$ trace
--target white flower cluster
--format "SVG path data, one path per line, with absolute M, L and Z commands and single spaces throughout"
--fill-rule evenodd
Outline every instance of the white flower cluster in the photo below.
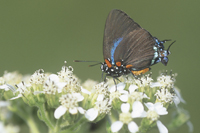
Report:
M 151 120 L 153 121 L 157 121 L 157 125 L 160 132 L 168 132 L 167 128 L 158 120 L 160 115 L 164 115 L 168 114 L 165 107 L 163 107 L 162 103 L 158 103 L 160 102 L 154 104 L 150 102 L 146 103 L 145 104 L 148 109 L 148 111 L 146 112 L 142 103 L 143 98 L 148 99 L 150 98 L 143 92 L 139 92 L 138 89 L 139 88 L 137 85 L 133 84 L 131 85 L 130 85 L 127 92 L 122 92 L 124 93 L 119 97 L 118 98 L 123 102 L 127 102 L 121 104 L 121 109 L 122 113 L 120 114 L 119 115 L 119 121 L 114 122 L 111 127 L 112 132 L 117 132 L 121 129 L 124 124 L 128 124 L 127 125 L 130 132 L 134 133 L 139 131 L 139 128 L 137 124 L 133 121 L 135 117 L 136 118 L 142 118 L 146 117 Z M 123 89 L 121 86 L 120 91 L 121 91 L 125 89 L 125 85 Z M 130 104 L 132 105 L 132 109 L 130 109 Z M 115 91 L 113 92 L 115 93 L 119 90 Z M 144 82 L 145 84 L 146 86 L 146 82 Z M 146 80 L 145 77 L 144 80 Z
M 151 74 L 146 74 L 148 75 L 145 75 L 138 79 L 135 79 L 135 83 L 140 87 L 142 87 L 149 86 L 153 80 L 151 77 Z
M 56 119 L 58 119 L 63 115 L 64 115 L 66 111 L 68 111 L 72 114 L 77 114 L 78 112 L 78 111 L 83 114 L 84 113 L 84 109 L 82 107 L 78 107 L 78 102 L 82 101 L 85 98 L 79 93 L 70 93 L 72 94 L 68 93 L 70 94 L 62 95 L 59 100 L 61 104 L 62 105 L 58 107 L 55 111 L 54 115 Z
M 167 115 L 168 113 L 167 108 L 163 105 L 168 104 L 172 104 L 175 98 L 176 99 L 177 98 L 181 100 L 182 98 L 181 97 L 177 97 L 175 93 L 169 90 L 173 90 L 174 82 L 175 81 L 173 76 L 167 75 L 162 75 L 158 78 L 157 82 L 152 82 L 153 80 L 150 75 L 145 75 L 147 76 L 142 76 L 141 78 L 135 79 L 131 81 L 132 78 L 128 77 L 125 77 L 125 83 L 121 83 L 117 84 L 117 86 L 114 85 L 108 89 L 110 93 L 105 93 L 107 88 L 107 86 L 103 86 L 104 83 L 99 84 L 97 88 L 97 93 L 102 94 L 102 91 L 104 97 L 109 94 L 110 101 L 109 101 L 110 105 L 109 106 L 105 106 L 103 107 L 107 109 L 107 108 L 112 106 L 114 102 L 118 99 L 121 101 L 121 112 L 123 112 L 119 114 L 119 121 L 114 122 L 111 127 L 111 131 L 113 132 L 117 132 L 122 128 L 124 124 L 127 124 L 128 128 L 130 132 L 138 132 L 139 128 L 137 124 L 133 121 L 135 117 L 136 118 L 146 118 L 150 121 L 152 122 L 156 122 L 158 127 L 159 131 L 164 133 L 168 132 L 168 130 L 162 123 L 159 119 L 161 114 L 162 115 Z M 95 107 L 86 111 L 86 118 L 88 118 L 88 120 L 93 121 L 98 117 L 100 111 Z M 144 106 L 142 105 L 145 105 L 148 110 L 144 110 Z M 145 99 L 144 101 L 152 101 L 150 102 L 145 102 L 143 103 L 143 99 Z M 126 83 L 130 84 L 128 87 Z M 143 91 L 142 93 L 141 91 L 141 86 Z M 107 98 L 103 100 L 108 101 Z M 145 89 L 146 86 L 146 91 Z
M 35 71 L 35 73 L 31 76 L 30 81 L 31 84 L 43 84 L 45 79 L 45 77 L 44 70 L 42 69 L 38 69 L 40 70 Z
M 108 84 L 104 82 L 97 84 L 97 82 L 91 80 L 87 81 L 81 86 L 78 81 L 80 81 L 73 74 L 73 68 L 70 66 L 63 66 L 61 71 L 56 74 L 45 74 L 43 69 L 37 70 L 34 74 L 29 77 L 29 82 L 17 81 L 16 84 L 16 91 L 14 92 L 18 95 L 9 99 L 12 100 L 17 99 L 21 97 L 27 96 L 26 98 L 30 101 L 36 99 L 37 102 L 46 102 L 51 107 L 56 108 L 54 112 L 54 117 L 57 119 L 68 118 L 72 118 L 69 120 L 78 119 L 79 114 L 84 117 L 89 121 L 96 122 L 102 119 L 107 115 L 111 120 L 111 128 L 110 128 L 112 132 L 117 132 L 122 129 L 125 125 L 130 133 L 140 132 L 140 128 L 144 128 L 148 126 L 151 126 L 156 123 L 158 128 L 161 133 L 167 133 L 168 129 L 164 126 L 160 120 L 159 121 L 161 115 L 168 115 L 167 107 L 174 104 L 173 103 L 177 106 L 180 102 L 184 102 L 179 92 L 174 88 L 175 76 L 163 74 L 157 78 L 157 82 L 153 82 L 151 75 L 145 75 L 140 77 L 136 79 L 131 76 L 127 76 L 121 80 L 125 81 L 116 85 L 108 86 Z M 0 78 L 0 89 L 11 90 L 9 85 L 5 84 L 9 82 L 8 73 L 5 73 L 8 75 Z M 139 125 L 135 120 L 136 118 L 140 118 L 145 121 L 151 125 Z M 118 121 L 112 119 L 112 109 L 118 112 Z M 10 74 L 12 79 L 14 79 L 12 74 Z M 47 101 L 41 101 L 41 99 L 45 99 Z M 93 84 L 95 86 L 91 89 Z M 34 95 L 30 98 L 29 96 Z M 76 117 L 72 116 L 76 115 Z

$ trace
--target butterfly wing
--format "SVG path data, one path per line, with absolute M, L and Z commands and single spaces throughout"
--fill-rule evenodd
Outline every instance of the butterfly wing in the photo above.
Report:
M 155 41 L 154 39 L 149 32 L 142 28 L 127 15 L 127 14 L 120 10 L 114 9 L 109 14 L 106 21 L 105 29 L 104 34 L 104 38 L 103 51 L 104 59 L 111 59 L 112 63 L 123 60 L 123 63 L 127 65 L 133 65 L 134 70 L 140 70 L 149 67 L 154 56 L 154 52 L 153 47 L 155 45 Z

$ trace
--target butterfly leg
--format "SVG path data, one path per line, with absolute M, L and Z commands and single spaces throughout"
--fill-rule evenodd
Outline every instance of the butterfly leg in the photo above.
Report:
M 106 82 L 107 73 L 104 78 L 104 81 L 102 82 Z
M 122 82 L 117 78 L 114 79 L 119 80 L 117 81 Z
M 113 76 L 114 85 L 115 83 L 116 90 L 117 92 L 117 85 L 114 77 Z
M 138 79 L 138 75 L 134 75 L 130 69 L 129 71 L 133 76 L 135 79 Z
M 103 80 L 103 76 L 104 72 L 102 72 L 101 80 L 102 82 L 105 81 L 105 77 Z

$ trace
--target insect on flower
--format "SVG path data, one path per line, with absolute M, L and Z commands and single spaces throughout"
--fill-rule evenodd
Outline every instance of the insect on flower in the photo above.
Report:
M 161 41 L 155 37 L 154 37 L 146 30 L 140 27 L 140 25 L 138 24 L 125 13 L 122 11 L 117 9 L 113 9 L 109 14 L 106 21 L 104 33 L 103 46 L 103 50 L 104 62 L 98 62 L 90 67 L 101 63 L 102 77 L 105 72 L 106 74 L 104 80 L 106 79 L 106 76 L 112 76 L 116 86 L 115 80 L 122 75 L 125 75 L 130 73 L 134 76 L 140 75 L 145 73 L 149 71 L 151 66 L 160 62 L 161 62 L 166 66 L 168 62 L 168 57 L 167 57 L 170 53 L 169 49 L 175 41 L 170 44 L 167 50 L 164 49 L 164 43 L 170 40 L 165 40 Z M 85 61 L 75 60 L 75 62 L 95 62 L 97 61 Z

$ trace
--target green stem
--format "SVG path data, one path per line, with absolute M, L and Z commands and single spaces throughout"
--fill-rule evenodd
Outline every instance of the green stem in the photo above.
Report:
M 62 117 L 60 118 L 56 121 L 55 129 L 54 127 L 54 132 L 56 132 L 56 133 L 60 131 L 60 129 L 62 121 Z
M 71 126 L 67 129 L 65 130 L 63 130 L 59 133 L 65 133 L 69 132 L 69 133 L 73 132 L 77 129 L 83 124 L 88 121 L 84 116 L 82 118 L 78 120 L 78 122 Z
M 79 120 L 78 121 L 78 122 L 73 125 L 68 129 L 70 130 L 75 130 L 76 129 L 86 122 L 87 122 L 87 120 L 84 116 Z
M 29 127 L 31 132 L 34 133 L 40 133 L 38 128 L 37 127 L 35 122 L 33 118 L 34 117 L 29 117 L 26 122 L 27 122 L 27 123 Z
M 44 121 L 47 126 L 48 126 L 49 130 L 50 130 L 54 131 L 54 127 L 55 128 L 51 120 L 48 115 L 48 112 L 46 111 L 45 104 L 41 103 L 38 103 L 37 106 L 38 107 L 40 112 L 38 113 L 40 114 L 37 114 L 41 116 L 37 116 L 43 121 Z
M 155 126 L 155 122 L 150 120 L 146 118 L 143 118 L 141 122 L 141 124 L 139 128 L 139 132 L 141 133 L 145 133 L 148 132 L 151 128 Z
M 112 110 L 110 111 L 112 111 L 111 114 L 112 115 L 107 115 L 107 117 L 109 120 L 110 124 L 115 123 L 113 122 L 117 121 L 117 116 L 120 114 L 116 111 Z
M 32 116 L 30 115 L 32 115 L 29 109 L 28 111 L 24 108 L 25 109 L 21 108 L 18 108 L 14 106 L 9 106 L 9 110 L 10 110 L 15 113 L 26 122 L 29 127 L 31 132 L 35 133 L 39 133 L 39 130 Z

